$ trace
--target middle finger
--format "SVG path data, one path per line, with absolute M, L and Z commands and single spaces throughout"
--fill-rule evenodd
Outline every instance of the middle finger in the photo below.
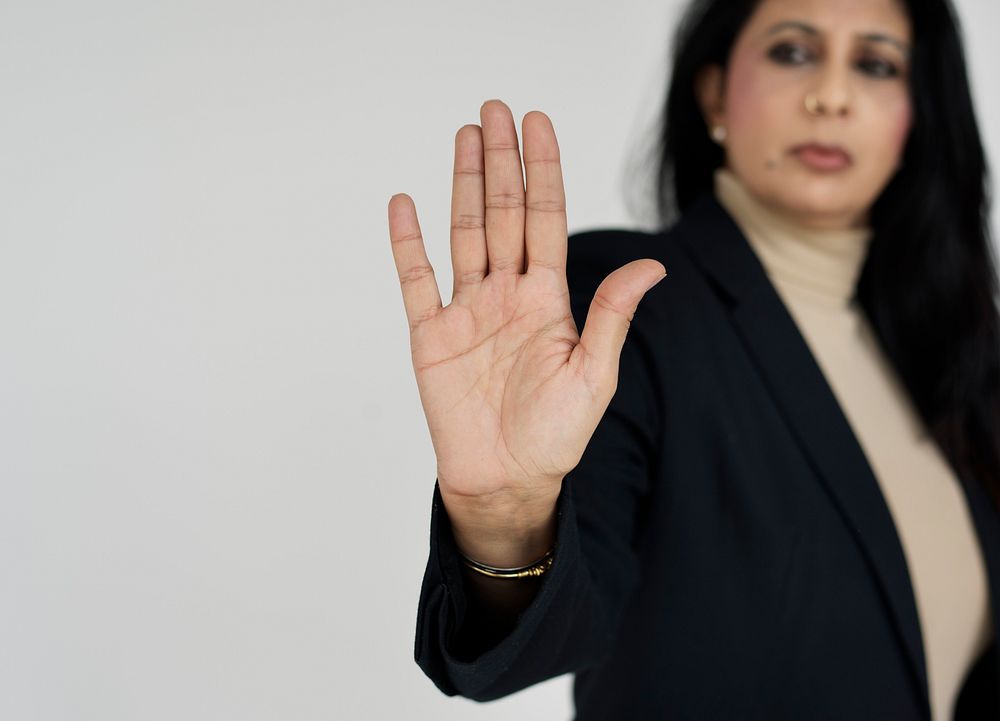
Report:
M 483 138 L 485 177 L 485 219 L 489 272 L 522 272 L 525 251 L 524 244 L 525 200 L 524 181 L 516 131 L 511 112 L 505 104 L 498 100 L 489 100 L 480 109 Z

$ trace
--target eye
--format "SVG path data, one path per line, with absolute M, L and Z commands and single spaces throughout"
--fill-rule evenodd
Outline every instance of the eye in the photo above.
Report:
M 793 65 L 798 65 L 808 60 L 812 57 L 808 50 L 801 46 L 789 43 L 780 43 L 769 50 L 768 57 L 780 64 Z
M 864 58 L 858 62 L 858 66 L 866 73 L 877 78 L 888 78 L 900 76 L 900 70 L 893 64 L 887 61 L 876 58 Z

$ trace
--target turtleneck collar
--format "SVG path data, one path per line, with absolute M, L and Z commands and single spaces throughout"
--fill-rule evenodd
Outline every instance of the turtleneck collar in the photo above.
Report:
M 813 303 L 835 308 L 845 308 L 851 303 L 857 281 L 872 235 L 871 228 L 835 229 L 811 228 L 778 213 L 758 200 L 735 174 L 727 168 L 718 168 L 714 175 L 714 186 L 716 198 L 741 229 L 773 282 L 786 298 L 790 294 Z

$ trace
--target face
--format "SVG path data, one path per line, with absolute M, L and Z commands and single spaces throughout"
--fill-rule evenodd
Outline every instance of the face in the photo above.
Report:
M 763 203 L 812 227 L 853 227 L 865 224 L 870 207 L 898 168 L 911 123 L 911 106 L 907 79 L 911 26 L 904 7 L 896 0 L 763 0 L 740 33 L 731 52 L 728 69 L 708 68 L 698 79 L 698 95 L 709 127 L 724 125 L 726 165 Z

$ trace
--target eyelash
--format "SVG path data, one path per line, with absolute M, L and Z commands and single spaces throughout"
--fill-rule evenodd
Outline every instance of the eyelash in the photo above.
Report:
M 870 68 L 874 66 L 882 69 L 871 72 L 866 70 L 866 74 L 876 78 L 892 78 L 900 76 L 900 71 L 893 63 L 875 58 L 867 57 L 859 61 L 859 67 Z M 800 64 L 790 59 L 788 51 L 799 51 L 806 52 L 807 56 L 812 57 L 801 46 L 785 43 L 780 43 L 772 48 L 768 53 L 769 58 L 782 65 L 791 65 Z

